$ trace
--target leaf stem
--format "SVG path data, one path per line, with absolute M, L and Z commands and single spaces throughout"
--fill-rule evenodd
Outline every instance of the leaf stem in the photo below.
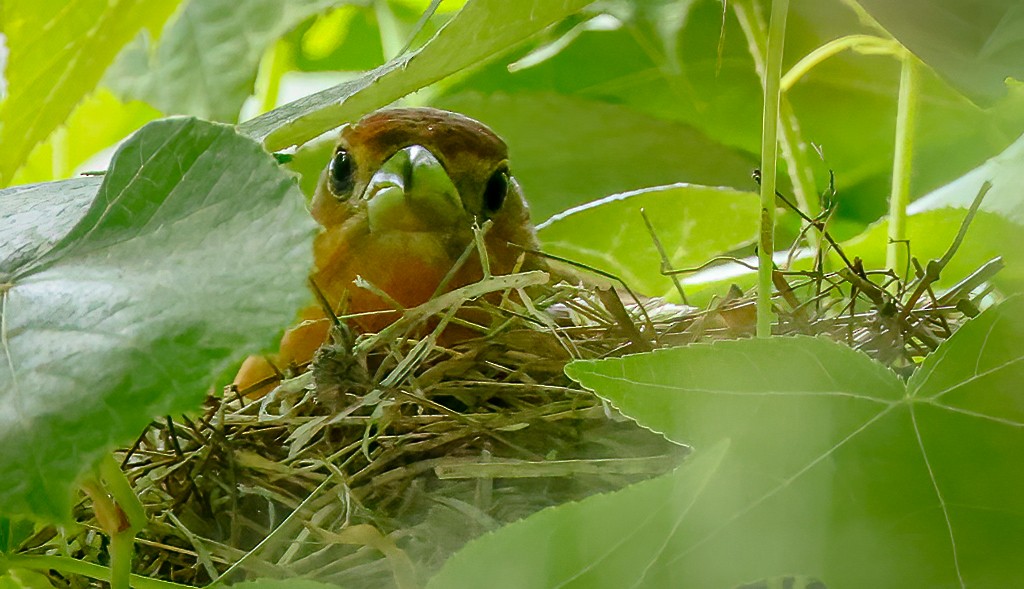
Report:
M 109 580 L 112 589 L 128 589 L 131 584 L 131 569 L 134 552 L 135 533 L 146 525 L 147 520 L 144 508 L 120 467 L 111 455 L 106 455 L 99 465 L 100 480 L 94 479 L 87 479 L 82 486 L 93 502 L 93 508 L 100 526 L 110 537 L 109 553 L 111 562 Z
M 134 555 L 134 544 L 135 534 L 129 529 L 111 535 L 108 549 L 110 557 L 110 566 L 111 574 L 110 583 L 111 589 L 128 589 L 131 585 L 131 568 Z
M 908 51 L 903 53 L 897 110 L 894 159 L 890 200 L 886 265 L 888 269 L 904 277 L 908 268 L 907 262 L 908 258 L 906 243 L 906 210 L 909 203 L 910 180 L 914 143 L 914 127 L 916 116 L 919 88 L 918 74 L 916 60 Z
M 773 266 L 776 180 L 778 148 L 778 129 L 782 60 L 789 0 L 773 0 L 770 19 L 765 64 L 761 157 L 761 224 L 758 254 L 757 335 L 762 338 L 771 336 L 772 315 L 771 302 L 773 286 L 772 278 Z
M 784 92 L 790 90 L 797 81 L 822 62 L 848 49 L 852 49 L 866 53 L 873 53 L 889 55 L 899 55 L 903 49 L 896 41 L 871 35 L 858 34 L 837 38 L 820 46 L 803 58 L 796 64 L 782 77 L 781 86 Z
M 100 475 L 108 491 L 127 516 L 132 531 L 137 532 L 146 527 L 148 520 L 145 509 L 119 465 L 112 455 L 106 455 L 99 465 Z
M 4 557 L 0 557 L 0 561 L 9 568 L 19 568 L 40 571 L 56 570 L 61 572 L 80 575 L 94 579 L 109 582 L 111 578 L 111 570 L 104 566 L 79 560 L 71 557 L 61 556 L 35 555 L 11 555 Z M 130 579 L 130 586 L 136 589 L 193 589 L 192 586 L 131 574 Z

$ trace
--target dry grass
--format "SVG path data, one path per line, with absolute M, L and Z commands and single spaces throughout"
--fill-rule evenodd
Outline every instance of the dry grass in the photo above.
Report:
M 125 470 L 150 514 L 150 526 L 140 534 L 135 570 L 144 575 L 200 586 L 226 573 L 235 580 L 248 576 L 309 577 L 353 587 L 416 587 L 465 541 L 543 508 L 612 489 L 671 470 L 687 451 L 633 424 L 566 378 L 562 369 L 569 360 L 600 358 L 711 339 L 745 337 L 753 333 L 753 298 L 738 291 L 702 310 L 653 300 L 634 301 L 622 290 L 606 290 L 563 282 L 552 285 L 543 271 L 487 278 L 412 309 L 383 333 L 355 337 L 340 325 L 310 367 L 299 367 L 263 399 L 251 399 L 235 391 L 210 396 L 203 414 L 155 422 L 132 448 L 118 452 Z M 996 259 L 941 296 L 934 296 L 929 265 L 906 284 L 890 273 L 865 271 L 855 260 L 826 272 L 824 261 L 807 273 L 775 272 L 777 333 L 821 335 L 848 343 L 901 372 L 911 368 L 978 308 L 987 281 L 1001 265 Z M 103 563 L 103 539 L 84 500 L 78 511 L 84 527 L 62 539 L 52 527 L 41 531 L 24 546 L 28 553 L 63 553 Z M 86 586 L 83 579 L 59 579 L 66 586 Z M 473 334 L 450 344 L 450 333 Z

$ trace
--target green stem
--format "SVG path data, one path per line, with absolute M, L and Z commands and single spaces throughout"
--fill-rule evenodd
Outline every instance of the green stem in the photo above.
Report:
M 823 44 L 803 58 L 788 71 L 782 78 L 781 84 L 783 91 L 788 91 L 795 83 L 812 69 L 829 58 L 847 49 L 854 49 L 866 53 L 870 52 L 889 55 L 899 54 L 902 49 L 896 41 L 875 36 L 859 34 L 842 37 Z
M 69 148 L 67 138 L 67 127 L 60 127 L 53 132 L 50 139 L 51 147 L 51 175 L 53 180 L 58 180 L 63 179 L 69 176 L 71 172 L 68 165 L 68 160 Z
M 764 104 L 762 128 L 761 187 L 761 225 L 758 255 L 757 336 L 762 338 L 771 336 L 772 314 L 771 302 L 773 287 L 772 279 L 773 267 L 776 180 L 778 147 L 778 127 L 782 60 L 789 0 L 773 0 L 770 19 L 765 64 L 764 89 Z
M 917 66 L 914 57 L 908 52 L 904 52 L 902 63 L 896 123 L 895 148 L 889 213 L 887 254 L 886 267 L 901 276 L 907 273 L 906 210 L 909 203 L 910 181 L 914 145 L 913 140 L 919 89 Z
M 135 534 L 129 529 L 110 536 L 110 543 L 108 547 L 111 574 L 110 583 L 111 589 L 128 589 L 131 585 L 131 567 L 134 554 L 134 544 Z
M 798 206 L 803 212 L 812 217 L 816 216 L 818 209 L 816 185 L 806 143 L 803 139 L 798 120 L 787 97 L 783 94 L 780 98 L 780 127 L 782 132 L 780 139 L 782 152 Z M 764 88 L 765 72 L 765 57 L 767 45 L 767 26 L 759 11 L 754 8 L 749 1 L 732 2 L 735 14 L 747 41 L 747 47 L 754 61 L 755 67 Z M 813 231 L 806 231 L 805 236 L 809 249 L 816 250 L 818 243 L 818 234 Z
M 127 589 L 130 585 L 132 560 L 134 555 L 135 532 L 145 527 L 147 519 L 144 508 L 121 469 L 112 456 L 108 454 L 101 462 L 99 466 L 100 479 L 90 478 L 83 482 L 82 487 L 93 501 L 93 509 L 100 526 L 111 538 L 109 549 L 111 567 L 109 581 L 112 589 Z
M 391 9 L 386 0 L 377 0 L 372 4 L 377 18 L 384 55 L 385 60 L 388 61 L 398 56 L 402 51 L 405 40 L 401 30 L 401 26 L 397 18 Z
M 148 520 L 144 507 L 135 492 L 126 476 L 112 455 L 107 455 L 101 462 L 99 466 L 99 472 L 104 484 L 111 495 L 127 516 L 133 532 L 137 532 L 146 527 Z
M 65 573 L 75 574 L 102 581 L 111 582 L 111 570 L 103 566 L 63 556 L 21 555 L 11 555 L 4 557 L 0 557 L 0 562 L 9 568 L 19 568 L 40 571 L 56 570 Z M 195 589 L 191 586 L 141 576 L 132 574 L 130 578 L 130 586 L 139 589 Z
M 259 113 L 265 113 L 275 108 L 279 99 L 282 76 L 287 72 L 290 55 L 290 47 L 283 41 L 279 40 L 272 45 L 264 59 L 264 66 L 261 70 L 258 86 L 259 108 Z

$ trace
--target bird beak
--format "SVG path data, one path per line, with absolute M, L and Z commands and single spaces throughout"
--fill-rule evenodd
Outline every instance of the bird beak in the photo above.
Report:
M 427 149 L 419 145 L 412 145 L 402 149 L 389 158 L 371 178 L 363 194 L 367 204 L 370 231 L 393 231 L 426 232 L 443 230 L 466 222 L 468 216 L 458 190 L 440 161 Z

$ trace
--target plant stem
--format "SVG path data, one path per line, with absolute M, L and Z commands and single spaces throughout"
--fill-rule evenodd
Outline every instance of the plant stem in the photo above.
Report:
M 777 168 L 778 144 L 777 138 L 780 97 L 780 83 L 788 6 L 788 0 L 773 0 L 768 35 L 764 81 L 764 103 L 762 127 L 761 188 L 761 223 L 758 255 L 757 336 L 762 338 L 771 336 L 772 315 L 771 302 L 773 286 L 772 278 L 773 268 L 776 176 Z
M 100 475 L 107 489 L 128 518 L 132 531 L 137 532 L 147 526 L 147 516 L 144 507 L 132 488 L 131 484 L 117 462 L 112 455 L 107 455 L 101 462 L 99 466 Z
M 847 49 L 852 49 L 866 53 L 876 53 L 888 55 L 898 55 L 901 51 L 901 47 L 896 41 L 871 35 L 858 34 L 841 37 L 821 45 L 799 61 L 783 76 L 781 84 L 783 91 L 788 91 L 795 83 L 812 69 L 829 58 Z
M 100 526 L 109 536 L 111 540 L 109 547 L 110 565 L 109 581 L 112 589 L 128 589 L 131 582 L 131 567 L 134 554 L 134 542 L 136 532 L 147 524 L 145 510 L 124 474 L 112 456 L 108 454 L 99 465 L 100 479 L 87 479 L 82 486 L 93 502 L 93 509 Z
M 384 54 L 385 62 L 395 58 L 401 54 L 405 40 L 401 30 L 401 26 L 398 19 L 387 2 L 387 0 L 374 0 L 373 7 L 377 22 Z
M 134 554 L 134 545 L 135 535 L 130 529 L 111 535 L 108 550 L 110 557 L 110 583 L 111 589 L 128 589 L 131 585 L 131 567 Z
M 63 179 L 70 175 L 68 163 L 68 153 L 67 128 L 62 126 L 57 129 L 53 132 L 50 140 L 51 146 L 51 176 L 53 180 L 58 180 Z
M 918 76 L 915 58 L 908 52 L 903 53 L 897 112 L 894 159 L 889 214 L 886 267 L 901 276 L 907 273 L 906 211 L 909 202 L 910 180 L 913 151 L 914 126 L 916 118 L 918 87 Z
M 279 99 L 281 79 L 287 70 L 291 50 L 286 42 L 279 40 L 271 46 L 264 58 L 264 64 L 261 69 L 258 83 L 259 113 L 265 113 L 275 108 Z
M 780 140 L 783 157 L 787 164 L 787 169 L 799 209 L 811 217 L 816 216 L 819 207 L 815 197 L 817 193 L 812 167 L 808 155 L 807 144 L 803 139 L 798 120 L 787 97 L 783 94 L 780 98 Z M 767 45 L 767 24 L 749 0 L 732 2 L 733 9 L 746 38 L 748 49 L 753 59 L 756 70 L 764 88 L 765 74 L 765 57 Z M 818 243 L 818 236 L 814 231 L 807 231 L 805 237 L 809 249 L 816 250 Z M 787 90 L 784 81 L 781 87 L 783 93 Z
M 40 571 L 56 570 L 61 572 L 80 575 L 94 579 L 109 582 L 111 578 L 111 570 L 103 566 L 63 556 L 23 555 L 12 555 L 4 557 L 0 557 L 0 561 L 8 568 L 19 568 Z M 135 575 L 130 575 L 130 586 L 139 589 L 193 589 L 192 586 Z

